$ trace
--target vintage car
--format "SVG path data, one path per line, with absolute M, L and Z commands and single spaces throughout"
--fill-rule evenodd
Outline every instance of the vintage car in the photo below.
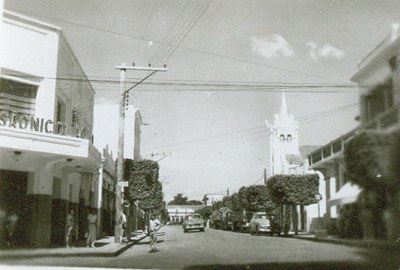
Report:
M 278 234 L 278 237 L 281 233 L 281 227 L 275 215 L 271 214 L 267 214 L 266 212 L 255 212 L 252 217 L 250 223 L 250 232 L 253 236 L 255 234 L 259 235 L 263 233 L 268 233 L 272 236 L 274 233 Z
M 185 233 L 189 231 L 190 230 L 199 230 L 203 232 L 204 232 L 205 227 L 205 223 L 200 214 L 193 214 L 186 216 L 184 221 L 183 224 L 183 229 Z

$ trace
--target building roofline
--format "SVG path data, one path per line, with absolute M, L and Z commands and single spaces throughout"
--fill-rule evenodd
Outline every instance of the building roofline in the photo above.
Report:
M 52 31 L 61 32 L 61 28 L 57 26 L 47 23 L 31 17 L 12 11 L 5 9 L 4 8 L 3 17 L 6 18 L 11 19 L 24 23 L 28 23 L 32 25 L 47 29 Z
M 382 55 L 386 54 L 387 53 L 395 47 L 400 45 L 400 34 L 396 39 L 392 40 L 390 39 L 392 39 L 391 35 L 389 35 L 383 39 L 378 45 L 359 61 L 358 65 L 358 69 L 356 73 L 356 74 L 351 77 L 351 81 L 356 82 L 358 79 L 360 77 L 377 62 L 382 60 Z

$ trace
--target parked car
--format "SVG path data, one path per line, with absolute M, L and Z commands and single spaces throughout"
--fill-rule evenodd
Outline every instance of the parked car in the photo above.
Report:
M 239 224 L 239 230 L 242 232 L 249 232 L 250 228 L 250 223 L 253 213 L 251 212 L 247 212 L 246 214 L 242 214 L 240 217 Z
M 222 225 L 223 223 L 222 228 L 225 230 L 238 231 L 240 228 L 240 218 L 241 214 L 238 212 L 228 212 L 223 220 Z
M 257 212 L 253 214 L 253 215 L 250 222 L 250 232 L 253 236 L 255 234 L 259 235 L 263 233 L 268 233 L 272 236 L 275 232 L 279 236 L 281 232 L 281 227 L 279 222 L 276 217 L 277 216 L 272 214 L 268 214 L 265 212 Z
M 187 216 L 186 216 L 184 221 L 183 224 L 183 229 L 185 233 L 190 230 L 199 230 L 203 232 L 204 232 L 205 224 L 205 223 L 200 214 L 192 214 Z

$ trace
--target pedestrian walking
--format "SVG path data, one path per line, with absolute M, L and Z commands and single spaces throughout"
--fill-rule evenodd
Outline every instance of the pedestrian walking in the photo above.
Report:
M 75 224 L 74 212 L 75 211 L 71 209 L 67 215 L 66 224 L 66 230 L 65 237 L 66 247 L 72 247 L 72 243 L 71 245 L 72 240 L 72 236 Z
M 156 251 L 157 247 L 157 230 L 161 228 L 161 224 L 160 221 L 157 220 L 153 214 L 151 217 L 151 219 L 149 222 L 150 244 L 150 252 L 152 252 Z
M 88 221 L 88 232 L 87 239 L 86 243 L 87 247 L 95 247 L 94 244 L 96 240 L 97 236 L 97 217 L 96 213 L 94 209 L 92 209 L 88 215 L 87 219 Z

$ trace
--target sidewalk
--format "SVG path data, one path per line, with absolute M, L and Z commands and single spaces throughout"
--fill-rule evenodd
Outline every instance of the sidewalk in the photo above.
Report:
M 298 233 L 298 235 L 290 234 L 291 237 L 299 239 L 320 242 L 338 244 L 357 247 L 365 247 L 382 249 L 389 250 L 400 250 L 400 240 L 397 242 L 393 242 L 386 240 L 380 240 L 348 239 L 344 239 L 333 236 L 321 237 L 317 237 L 313 234 Z
M 130 238 L 132 239 L 129 242 L 115 243 L 115 239 L 114 236 L 107 236 L 103 238 L 96 240 L 95 248 L 89 248 L 82 244 L 78 247 L 66 248 L 67 247 L 50 248 L 32 249 L 34 248 L 26 249 L 20 249 L 0 250 L 0 259 L 11 259 L 39 257 L 58 257 L 81 256 L 87 257 L 88 256 L 92 256 L 113 257 L 117 256 L 135 244 L 147 237 L 144 233 Z

